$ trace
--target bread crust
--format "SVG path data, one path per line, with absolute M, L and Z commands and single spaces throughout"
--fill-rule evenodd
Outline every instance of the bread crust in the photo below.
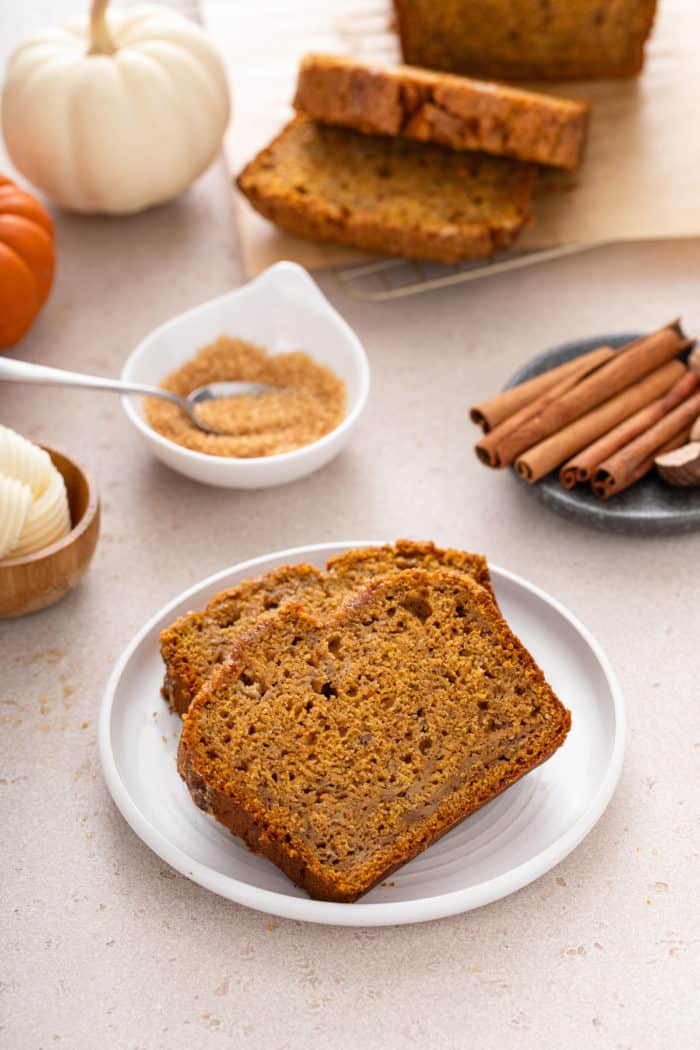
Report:
M 590 111 L 589 103 L 557 98 L 508 86 L 405 66 L 392 68 L 367 64 L 342 56 L 309 53 L 300 64 L 294 106 L 320 122 L 349 126 L 363 133 L 401 136 L 420 141 L 438 143 L 456 150 L 474 150 L 572 170 L 580 165 L 587 133 Z
M 380 254 L 455 263 L 461 260 L 486 257 L 511 245 L 530 216 L 530 199 L 536 171 L 533 165 L 478 154 L 460 155 L 429 143 L 417 148 L 410 142 L 362 135 L 347 129 L 323 128 L 301 113 L 239 173 L 236 184 L 257 211 L 283 229 L 306 238 L 349 245 Z M 420 187 L 422 181 L 434 191 L 439 181 L 446 194 L 451 192 L 456 204 L 451 213 L 443 203 L 433 211 Z M 410 176 L 412 185 L 410 191 L 396 187 Z M 323 178 L 320 186 L 308 188 L 318 172 Z M 394 166 L 389 178 L 381 168 L 388 161 Z M 348 158 L 356 145 L 358 152 L 354 166 Z M 404 145 L 406 154 L 397 158 L 396 145 Z M 422 166 L 432 159 L 432 172 L 426 173 Z M 473 210 L 473 216 L 463 213 L 464 208 Z M 367 164 L 367 155 L 372 157 L 372 168 Z
M 563 743 L 571 723 L 570 714 L 557 699 L 534 660 L 508 628 L 487 592 L 472 579 L 447 572 L 430 573 L 414 568 L 394 576 L 375 579 L 363 592 L 354 594 L 337 613 L 324 624 L 294 606 L 287 606 L 265 622 L 259 622 L 238 642 L 230 664 L 219 671 L 199 693 L 185 718 L 178 754 L 178 768 L 196 804 L 244 840 L 253 851 L 265 855 L 313 898 L 342 902 L 353 901 L 442 836 L 446 832 L 549 757 Z M 512 756 L 498 762 L 494 776 L 486 776 L 480 784 L 458 783 L 446 794 L 436 796 L 435 807 L 414 814 L 387 845 L 369 843 L 367 857 L 345 871 L 326 863 L 308 840 L 280 819 L 273 794 L 264 802 L 246 775 L 231 774 L 227 763 L 211 762 L 208 712 L 245 671 L 251 653 L 264 651 L 285 637 L 316 638 L 340 632 L 347 626 L 360 631 L 365 616 L 376 609 L 386 595 L 409 594 L 414 588 L 459 594 L 493 629 L 508 659 L 517 659 L 522 687 L 546 708 L 547 716 L 522 745 L 516 743 Z M 255 717 L 245 712 L 244 720 Z M 233 762 L 237 761 L 234 742 Z

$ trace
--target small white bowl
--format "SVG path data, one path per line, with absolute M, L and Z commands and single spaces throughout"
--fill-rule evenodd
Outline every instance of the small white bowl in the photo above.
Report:
M 155 432 L 145 420 L 142 399 L 130 396 L 121 399 L 128 417 L 160 460 L 176 471 L 199 482 L 227 488 L 253 489 L 278 485 L 306 476 L 327 463 L 344 447 L 365 406 L 369 390 L 369 366 L 363 347 L 354 332 L 327 300 L 304 268 L 287 261 L 277 263 L 246 285 L 177 316 L 151 332 L 128 357 L 122 372 L 122 380 L 159 386 L 164 377 L 193 357 L 200 348 L 226 334 L 263 346 L 271 355 L 300 349 L 329 368 L 344 381 L 348 398 L 343 421 L 327 435 L 311 444 L 286 453 L 249 459 L 213 456 L 186 449 Z

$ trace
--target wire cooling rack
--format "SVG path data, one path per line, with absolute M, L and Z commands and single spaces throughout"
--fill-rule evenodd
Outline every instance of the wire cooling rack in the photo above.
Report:
M 503 253 L 486 261 L 482 260 L 451 265 L 403 259 L 381 259 L 351 267 L 333 268 L 331 272 L 342 290 L 353 299 L 374 302 L 382 302 L 399 299 L 415 294 L 469 282 L 586 251 L 599 245 L 574 244 L 524 252 Z

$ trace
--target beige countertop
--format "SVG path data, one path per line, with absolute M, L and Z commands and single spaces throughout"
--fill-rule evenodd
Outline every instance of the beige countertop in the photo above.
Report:
M 318 474 L 290 486 L 261 492 L 229 492 L 192 484 L 153 460 L 111 396 L 16 386 L 0 387 L 0 420 L 14 429 L 74 453 L 97 477 L 104 507 L 102 533 L 93 565 L 79 588 L 53 609 L 0 626 L 2 933 L 0 1043 L 12 1050 L 173 1050 L 184 1047 L 322 1048 L 597 1047 L 643 1050 L 698 1047 L 698 756 L 700 535 L 624 538 L 592 531 L 551 515 L 513 478 L 485 471 L 473 456 L 465 411 L 535 353 L 575 336 L 655 327 L 681 313 L 691 332 L 700 333 L 700 241 L 619 246 L 392 305 L 360 304 L 340 294 L 328 276 L 319 282 L 367 347 L 374 381 L 368 408 L 350 448 Z M 585 841 L 556 869 L 507 899 L 468 914 L 412 927 L 349 930 L 271 918 L 220 899 L 173 872 L 132 833 L 107 794 L 97 762 L 96 727 L 101 696 L 112 665 L 136 629 L 169 598 L 222 567 L 268 551 L 310 542 L 408 535 L 483 551 L 496 563 L 534 581 L 569 606 L 603 643 L 622 684 L 628 707 L 629 737 L 621 783 L 606 813 Z M 228 183 L 220 162 L 178 202 L 132 219 L 113 221 L 56 214 L 58 277 L 49 304 L 14 356 L 61 367 L 116 376 L 134 344 L 170 315 L 237 285 L 241 279 Z M 69 5 L 45 0 L 26 11 L 3 12 L 2 50 Z

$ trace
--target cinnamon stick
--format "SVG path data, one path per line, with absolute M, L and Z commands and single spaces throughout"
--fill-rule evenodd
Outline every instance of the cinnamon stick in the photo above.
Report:
M 507 390 L 475 406 L 470 409 L 470 419 L 488 433 L 505 420 L 543 394 L 567 376 L 576 371 L 585 363 L 591 362 L 589 370 L 602 362 L 598 357 L 600 350 L 593 350 Z
M 635 413 L 581 451 L 561 467 L 559 478 L 561 482 L 566 488 L 572 488 L 575 484 L 589 481 L 595 470 L 602 462 L 647 430 L 683 401 L 700 386 L 700 379 L 695 373 L 688 371 L 674 385 L 668 392 Z
M 690 427 L 686 427 L 672 438 L 641 460 L 635 468 L 626 475 L 624 482 L 617 485 L 614 490 L 606 490 L 602 485 L 598 491 L 596 485 L 592 485 L 595 495 L 604 500 L 629 488 L 653 469 L 657 456 L 680 447 L 688 442 L 690 431 Z
M 517 458 L 515 468 L 519 475 L 531 483 L 535 482 L 617 424 L 670 389 L 687 371 L 683 362 L 670 361 L 547 438 L 535 445 Z
M 572 389 L 550 404 L 539 414 L 529 419 L 516 431 L 506 437 L 499 448 L 499 459 L 506 464 L 513 461 L 522 453 L 564 428 L 587 412 L 669 361 L 693 343 L 684 336 L 678 324 L 674 323 L 651 335 L 635 341 L 617 353 L 614 357 L 577 383 Z
M 481 462 L 494 468 L 507 466 L 510 461 L 503 462 L 501 458 L 501 448 L 506 438 L 518 430 L 525 422 L 545 409 L 550 403 L 569 391 L 587 374 L 615 355 L 615 351 L 608 347 L 602 347 L 571 362 L 577 368 L 570 368 L 566 375 L 542 394 L 500 423 L 482 437 L 474 448 Z
M 599 465 L 595 472 L 592 485 L 595 495 L 603 499 L 607 499 L 626 488 L 644 474 L 637 473 L 650 457 L 653 465 L 653 459 L 665 443 L 674 439 L 680 432 L 689 434 L 693 423 L 700 412 L 700 391 L 697 391 L 648 430 Z

